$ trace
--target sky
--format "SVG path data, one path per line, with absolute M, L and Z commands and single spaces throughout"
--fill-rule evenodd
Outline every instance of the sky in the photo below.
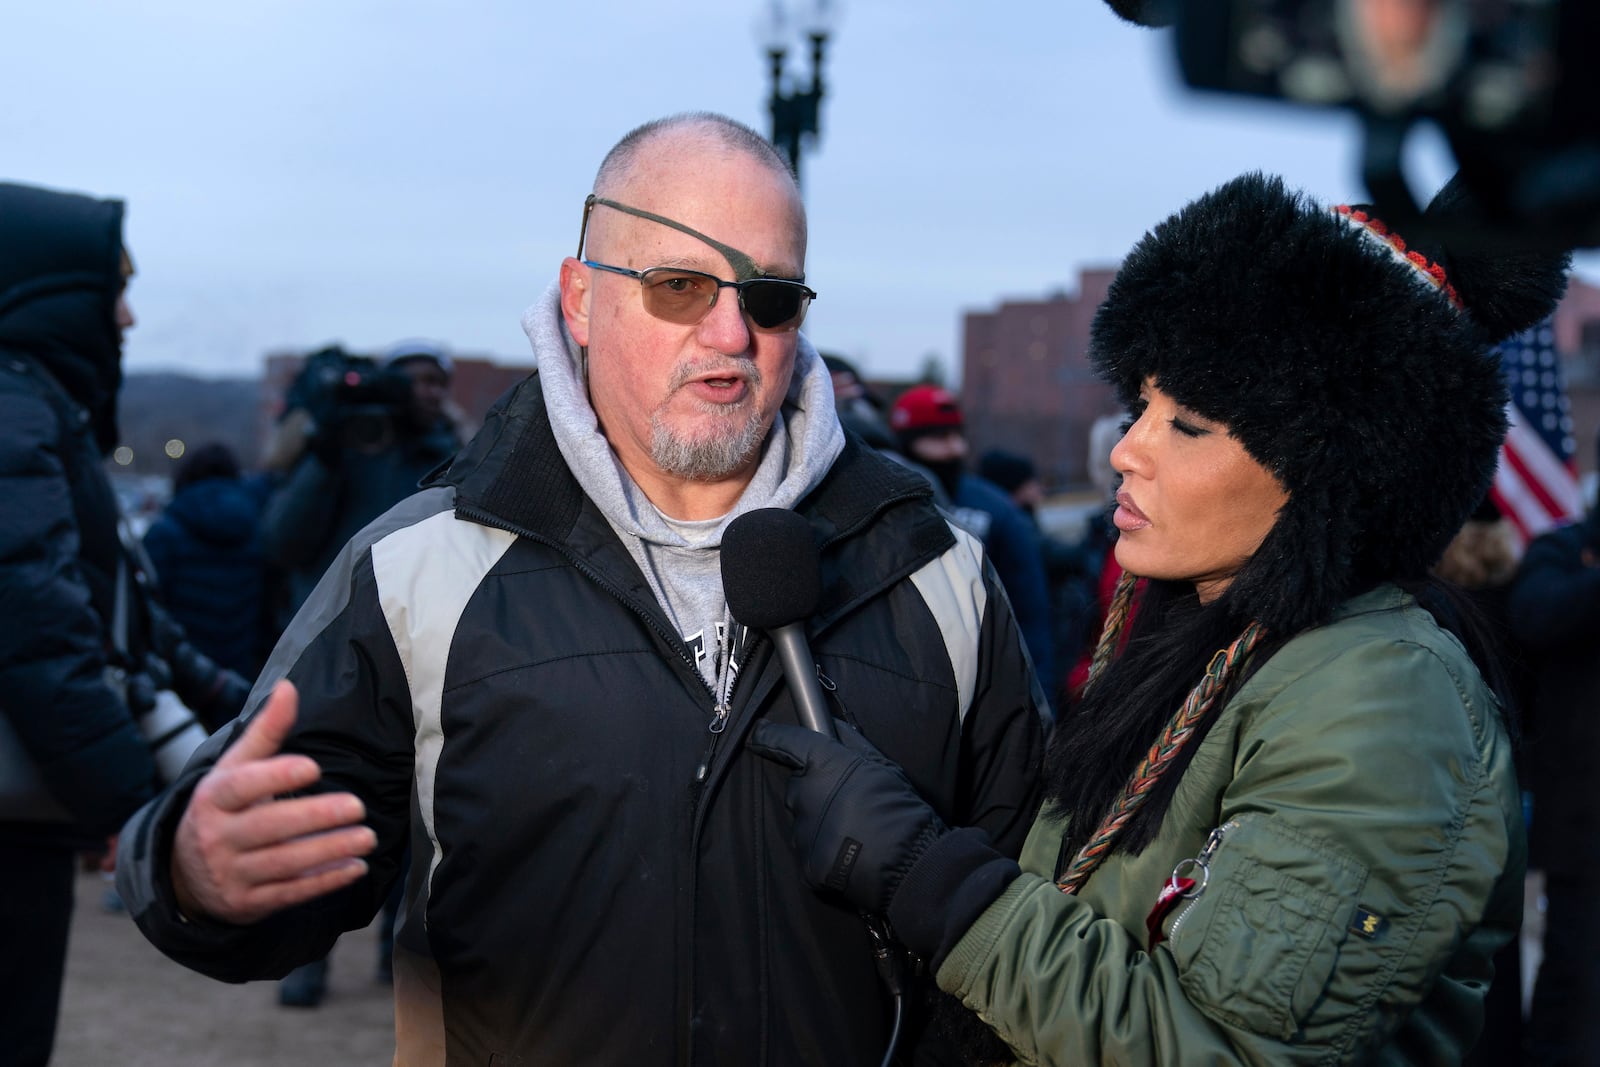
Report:
M 608 0 L 556 5 L 524 0 L 264 0 L 250 5 L 191 0 L 57 0 L 10 6 L 0 53 L 0 178 L 127 200 L 126 240 L 137 264 L 125 358 L 130 371 L 180 370 L 208 377 L 256 376 L 266 353 L 335 343 L 374 352 L 401 338 L 424 337 L 508 364 L 532 363 L 518 320 L 574 251 L 582 203 L 604 152 L 633 125 L 680 110 L 718 110 L 767 133 L 768 61 L 761 42 L 771 0 L 699 0 L 691 5 Z M 820 139 L 801 159 L 811 232 L 806 279 L 818 293 L 804 331 L 819 347 L 848 355 L 871 377 L 915 376 L 932 357 L 958 381 L 963 314 L 1075 290 L 1079 270 L 1113 265 L 1147 229 L 1197 195 L 1248 169 L 1275 171 L 1324 202 L 1360 200 L 1358 126 L 1348 115 L 1194 93 L 1181 85 L 1169 33 L 1127 25 L 1096 0 L 1027 0 L 982 6 L 946 0 L 833 0 Z M 1442 139 L 1423 129 L 1408 150 L 1411 182 L 1425 198 L 1452 169 Z M 1584 277 L 1600 281 L 1600 258 L 1579 258 Z M 790 71 L 805 77 L 810 63 L 791 53 Z

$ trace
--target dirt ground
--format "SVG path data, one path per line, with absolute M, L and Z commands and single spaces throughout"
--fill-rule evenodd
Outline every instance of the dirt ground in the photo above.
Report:
M 393 1062 L 393 1018 L 391 988 L 375 981 L 376 925 L 341 938 L 332 957 L 329 995 L 317 1010 L 287 1009 L 276 1004 L 276 982 L 227 985 L 193 973 L 162 957 L 142 936 L 125 913 L 107 913 L 101 903 L 106 884 L 98 873 L 80 873 L 58 1035 L 51 1067 L 212 1067 L 320 1067 L 325 1064 L 379 1067 Z M 1524 930 L 1524 995 L 1531 991 L 1532 972 L 1537 966 L 1544 918 L 1536 906 L 1542 887 L 1538 875 L 1530 875 Z
M 393 1017 L 391 989 L 375 981 L 376 926 L 341 938 L 331 961 L 329 994 L 317 1010 L 280 1008 L 274 981 L 232 985 L 210 980 L 165 959 L 145 940 L 125 913 L 106 913 L 101 904 L 106 884 L 97 872 L 80 875 L 53 1067 L 211 1067 L 320 1067 L 325 1064 L 379 1067 L 393 1062 Z

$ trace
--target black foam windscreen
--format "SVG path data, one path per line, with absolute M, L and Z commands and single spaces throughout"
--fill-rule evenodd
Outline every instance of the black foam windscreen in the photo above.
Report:
M 721 544 L 721 569 L 726 601 L 734 619 L 745 626 L 767 631 L 805 619 L 815 612 L 821 593 L 819 551 L 810 526 L 800 514 L 783 509 L 769 508 L 750 511 L 734 519 L 725 530 Z

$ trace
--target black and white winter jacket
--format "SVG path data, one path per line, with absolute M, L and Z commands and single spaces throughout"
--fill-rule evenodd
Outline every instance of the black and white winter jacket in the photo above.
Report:
M 178 916 L 166 869 L 172 835 L 190 790 L 240 726 L 219 731 L 173 787 L 143 810 L 124 830 L 119 886 L 143 932 L 174 960 L 227 981 L 273 977 L 326 952 L 339 932 L 367 925 L 396 876 L 407 880 L 396 958 L 397 1064 L 877 1064 L 889 1037 L 890 1009 L 860 915 L 807 887 L 791 855 L 783 796 L 789 772 L 743 749 L 756 718 L 798 719 L 769 639 L 747 639 L 724 730 L 714 733 L 714 697 L 626 549 L 574 479 L 556 447 L 536 373 L 513 391 L 447 471 L 356 538 L 304 608 L 258 682 L 251 711 L 280 676 L 300 689 L 300 718 L 287 747 L 319 761 L 323 788 L 357 793 L 381 842 L 367 878 L 350 889 L 242 929 Z M 1006 853 L 1016 855 L 1037 807 L 1036 771 L 1042 748 L 1041 699 L 1007 603 L 976 539 L 952 528 L 931 505 L 926 482 L 852 440 L 819 486 L 799 504 L 822 546 L 824 599 L 807 632 L 835 715 L 854 724 L 905 771 L 951 824 L 983 827 Z

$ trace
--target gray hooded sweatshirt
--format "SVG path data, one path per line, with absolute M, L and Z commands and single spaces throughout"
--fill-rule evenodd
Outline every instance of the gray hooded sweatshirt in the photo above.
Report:
M 655 507 L 624 468 L 600 429 L 581 374 L 581 350 L 566 328 L 560 312 L 558 287 L 554 283 L 522 319 L 533 349 L 556 442 L 568 466 L 634 558 L 666 614 L 695 655 L 698 667 L 720 704 L 726 701 L 744 642 L 728 616 L 720 572 L 720 546 L 724 530 L 736 516 L 758 508 L 791 508 L 820 482 L 842 450 L 845 436 L 836 414 L 830 374 L 805 335 L 799 337 L 793 375 L 785 400 L 763 445 L 759 465 L 737 503 L 727 514 L 710 520 L 684 521 L 668 518 Z

